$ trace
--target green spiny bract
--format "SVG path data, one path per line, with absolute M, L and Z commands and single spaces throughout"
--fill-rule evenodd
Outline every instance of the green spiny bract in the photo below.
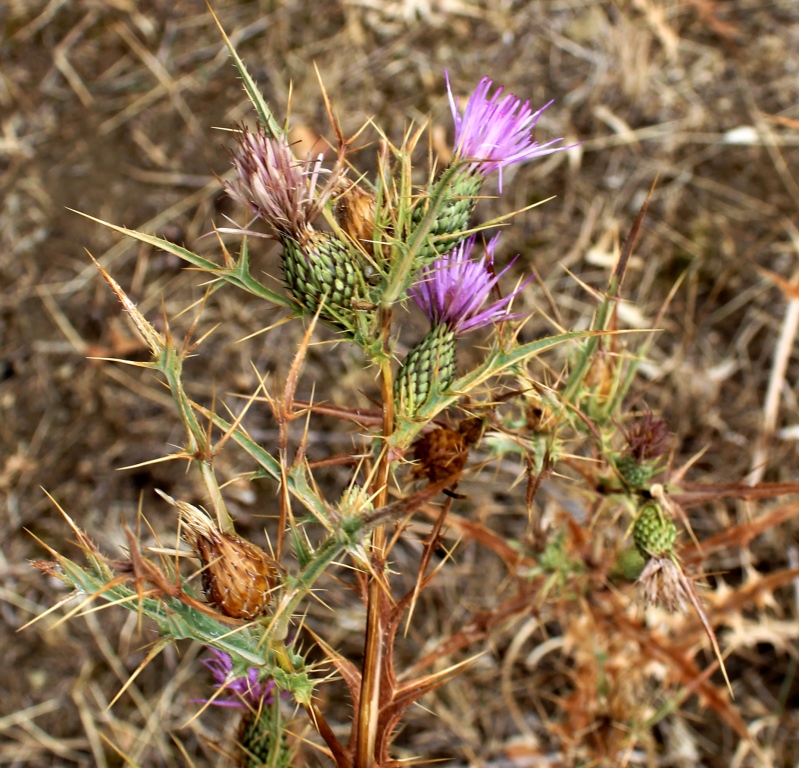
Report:
M 243 716 L 239 727 L 238 740 L 240 751 L 238 765 L 242 768 L 286 768 L 291 765 L 292 758 L 280 720 L 279 701 L 265 703 L 257 713 L 247 711 Z
M 469 220 L 475 205 L 475 197 L 479 192 L 484 180 L 481 175 L 465 172 L 456 176 L 448 185 L 448 189 L 444 190 L 446 199 L 427 235 L 427 239 L 418 252 L 414 266 L 416 270 L 423 268 L 440 256 L 450 251 L 466 237 L 465 233 L 469 227 Z M 419 202 L 413 211 L 412 222 L 414 229 L 419 226 L 427 210 L 428 202 Z M 430 187 L 429 196 L 434 197 L 441 192 L 440 186 L 444 181 L 437 181 Z
M 455 349 L 455 333 L 445 325 L 437 325 L 416 346 L 411 349 L 398 371 L 394 386 L 394 393 L 398 403 L 398 411 L 411 418 L 424 405 L 435 390 L 440 391 L 447 389 L 454 379 Z
M 623 454 L 615 460 L 616 468 L 623 479 L 631 488 L 636 489 L 644 488 L 653 476 L 655 467 L 651 464 L 643 463 L 639 463 L 634 455 L 630 454 Z
M 300 241 L 285 236 L 281 238 L 283 246 L 283 273 L 287 287 L 296 300 L 310 313 L 316 313 L 323 298 L 325 305 L 320 315 L 324 320 L 345 331 L 353 332 L 357 325 L 356 314 L 359 302 L 367 302 L 368 292 L 361 265 L 347 245 L 333 235 L 308 228 L 302 232 Z
M 658 503 L 650 501 L 640 510 L 634 524 L 633 531 L 633 538 L 637 548 L 644 557 L 652 557 L 671 556 L 677 534 L 677 530 L 673 521 L 664 511 Z
M 646 563 L 645 556 L 642 556 L 637 547 L 629 547 L 618 552 L 613 568 L 611 572 L 611 577 L 623 579 L 630 582 L 636 581 L 641 575 Z

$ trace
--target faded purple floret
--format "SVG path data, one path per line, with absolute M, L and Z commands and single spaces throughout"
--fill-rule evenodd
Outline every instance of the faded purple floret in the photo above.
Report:
M 486 255 L 479 259 L 470 258 L 477 235 L 472 235 L 457 246 L 454 250 L 438 259 L 429 267 L 423 270 L 410 290 L 410 294 L 419 305 L 434 326 L 445 324 L 457 334 L 467 332 L 501 320 L 515 319 L 522 315 L 507 313 L 508 305 L 512 300 L 533 277 L 526 280 L 509 295 L 483 308 L 492 290 L 502 276 L 512 265 L 516 259 L 498 274 L 493 272 L 494 252 L 499 236 L 493 237 L 485 246 Z
M 570 148 L 572 146 L 553 146 L 563 140 L 555 139 L 541 146 L 533 139 L 531 133 L 542 113 L 552 102 L 533 112 L 528 101 L 523 102 L 511 93 L 502 96 L 504 88 L 499 86 L 493 95 L 489 94 L 494 82 L 487 77 L 483 78 L 468 101 L 462 117 L 458 109 L 458 101 L 452 94 L 448 73 L 446 73 L 448 95 L 455 127 L 455 152 L 458 159 L 474 161 L 467 167 L 485 176 L 499 170 L 499 190 L 502 191 L 502 169 L 507 166 Z
M 668 452 L 670 435 L 666 421 L 655 418 L 651 411 L 647 410 L 643 416 L 636 420 L 624 431 L 628 446 L 628 452 L 633 455 L 639 464 L 656 459 Z
M 230 678 L 233 668 L 232 659 L 227 653 L 209 648 L 215 658 L 203 660 L 203 664 L 210 670 L 216 682 L 215 689 L 223 688 L 224 695 L 210 700 L 202 700 L 216 706 L 240 708 L 250 707 L 257 710 L 261 704 L 271 703 L 273 698 L 274 681 L 258 682 L 259 669 L 255 668 L 249 668 L 247 675 L 234 678 Z
M 280 234 L 295 236 L 306 228 L 329 197 L 331 185 L 326 185 L 321 191 L 317 190 L 321 170 L 321 157 L 314 162 L 297 160 L 284 136 L 270 137 L 262 129 L 252 132 L 245 128 L 237 136 L 237 145 L 231 155 L 236 177 L 223 185 L 231 198 L 248 207 L 257 216 L 261 217 Z

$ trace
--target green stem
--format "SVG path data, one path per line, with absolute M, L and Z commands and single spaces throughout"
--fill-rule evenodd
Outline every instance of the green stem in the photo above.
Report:
M 206 434 L 196 417 L 192 403 L 186 394 L 182 381 L 182 359 L 174 347 L 172 340 L 168 336 L 161 361 L 161 370 L 166 378 L 188 438 L 186 452 L 194 457 L 195 462 L 199 469 L 214 509 L 218 525 L 221 531 L 230 534 L 235 532 L 233 521 L 228 512 L 211 463 L 211 451 Z
M 430 196 L 427 209 L 419 224 L 414 230 L 407 241 L 407 247 L 403 248 L 398 258 L 394 262 L 381 301 L 382 307 L 390 307 L 403 296 L 413 276 L 412 272 L 414 264 L 419 253 L 422 249 L 436 223 L 437 218 L 449 200 L 451 183 L 461 170 L 463 164 L 454 164 L 444 172 L 434 188 L 434 193 Z

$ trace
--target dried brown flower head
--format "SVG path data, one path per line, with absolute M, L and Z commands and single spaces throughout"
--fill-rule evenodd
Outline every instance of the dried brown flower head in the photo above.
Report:
M 238 536 L 220 531 L 216 524 L 198 509 L 187 504 L 181 504 L 180 507 L 184 521 L 191 532 L 189 540 L 204 568 L 202 574 L 205 596 L 219 611 L 232 618 L 251 620 L 263 615 L 271 602 L 271 594 L 277 582 L 277 572 L 269 555 L 258 546 Z
M 427 477 L 430 482 L 435 483 L 463 470 L 467 460 L 471 446 L 478 442 L 483 433 L 484 423 L 480 417 L 472 417 L 462 420 L 457 431 L 448 427 L 440 427 L 422 436 L 414 445 L 414 459 L 417 463 L 414 474 Z
M 645 604 L 657 605 L 662 604 L 671 611 L 686 611 L 688 602 L 692 602 L 690 594 L 692 587 L 688 579 L 677 564 L 669 556 L 659 556 L 650 558 L 638 580 L 639 598 Z
M 372 254 L 373 250 L 372 240 L 374 236 L 374 229 L 376 209 L 376 201 L 374 195 L 349 181 L 345 179 L 342 186 L 346 186 L 346 190 L 336 203 L 334 213 L 339 224 L 346 233 L 355 241 L 360 243 L 367 253 Z

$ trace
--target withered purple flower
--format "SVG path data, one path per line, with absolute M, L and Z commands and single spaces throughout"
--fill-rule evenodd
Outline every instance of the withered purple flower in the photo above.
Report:
M 315 161 L 301 161 L 296 158 L 285 136 L 272 137 L 259 128 L 255 133 L 245 128 L 237 136 L 237 145 L 232 154 L 232 160 L 236 175 L 233 180 L 224 183 L 225 189 L 231 198 L 249 208 L 257 216 L 264 219 L 278 234 L 297 238 L 306 231 L 331 194 L 333 185 L 325 184 L 319 189 L 319 180 L 322 173 L 321 157 Z
M 643 416 L 635 420 L 624 432 L 628 447 L 628 452 L 640 463 L 651 461 L 662 456 L 668 451 L 670 435 L 666 421 L 655 418 L 651 411 L 647 409 Z
M 529 101 L 523 101 L 510 93 L 503 96 L 504 87 L 500 87 L 490 96 L 493 81 L 487 77 L 483 78 L 469 99 L 463 115 L 458 111 L 458 100 L 453 97 L 447 72 L 446 76 L 449 101 L 455 126 L 455 156 L 462 160 L 473 160 L 468 169 L 485 176 L 499 170 L 499 188 L 502 192 L 502 171 L 504 167 L 570 148 L 572 146 L 554 146 L 563 140 L 559 137 L 540 146 L 530 135 L 541 114 L 552 102 L 533 112 Z
M 274 680 L 259 682 L 259 669 L 250 667 L 246 676 L 230 678 L 233 668 L 232 660 L 229 654 L 209 647 L 209 649 L 215 658 L 207 659 L 202 662 L 211 672 L 216 682 L 215 689 L 223 688 L 224 697 L 221 696 L 207 701 L 216 706 L 238 708 L 250 708 L 256 710 L 263 704 L 271 703 L 273 699 Z
M 322 168 L 322 159 L 303 161 L 296 159 L 285 135 L 271 136 L 260 127 L 255 133 L 243 128 L 238 135 L 238 144 L 232 155 L 235 178 L 224 186 L 234 200 L 247 206 L 256 215 L 266 222 L 283 245 L 282 264 L 285 283 L 292 295 L 309 315 L 315 313 L 324 298 L 321 317 L 335 327 L 351 335 L 356 332 L 356 305 L 364 303 L 368 292 L 362 267 L 351 246 L 333 233 L 317 230 L 313 225 L 314 220 L 341 184 L 346 169 L 338 168 L 330 174 Z M 323 184 L 319 181 L 326 172 L 328 176 Z
M 430 266 L 422 270 L 409 293 L 425 313 L 434 327 L 444 325 L 456 334 L 462 334 L 500 320 L 515 319 L 521 315 L 507 313 L 508 306 L 513 299 L 532 278 L 527 279 L 508 295 L 484 307 L 494 286 L 515 261 L 515 257 L 498 275 L 493 271 L 494 253 L 499 235 L 494 236 L 485 246 L 485 255 L 479 259 L 472 259 L 471 254 L 477 235 L 472 235 L 450 252 L 439 258 Z

